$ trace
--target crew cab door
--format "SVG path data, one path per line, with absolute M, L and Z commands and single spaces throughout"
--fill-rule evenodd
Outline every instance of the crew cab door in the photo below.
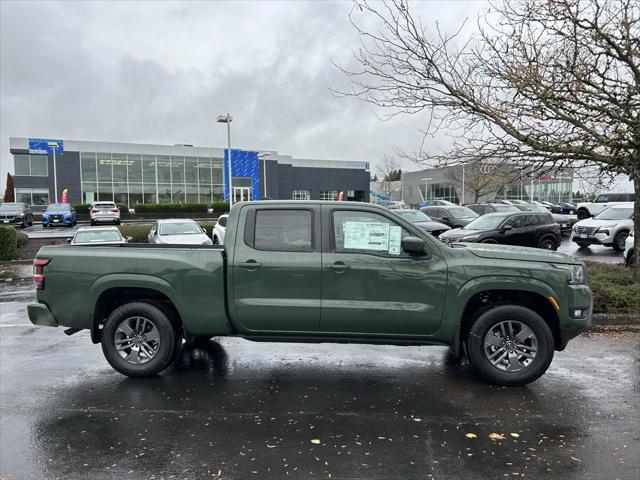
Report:
M 424 238 L 414 227 L 378 210 L 343 208 L 325 205 L 323 211 L 322 309 L 320 331 L 328 333 L 342 333 L 359 335 L 410 336 L 429 335 L 438 329 L 442 317 L 447 278 L 446 264 L 435 247 L 431 246 L 429 255 L 414 257 L 404 252 L 401 247 L 401 238 L 408 235 Z
M 231 314 L 235 324 L 243 331 L 289 333 L 314 331 L 318 329 L 320 317 L 321 274 L 320 221 L 319 207 L 302 207 L 269 205 L 264 207 L 256 206 L 245 207 L 235 234 L 233 256 L 229 261 L 230 283 L 233 289 L 233 300 L 230 304 Z

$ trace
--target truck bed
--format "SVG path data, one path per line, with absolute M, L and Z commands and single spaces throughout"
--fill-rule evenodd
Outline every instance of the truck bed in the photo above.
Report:
M 94 312 L 82 310 L 94 305 L 101 305 L 100 300 L 115 295 L 137 292 L 144 294 L 145 289 L 153 290 L 167 297 L 175 306 L 187 332 L 193 335 L 223 335 L 231 333 L 225 311 L 225 267 L 224 246 L 161 245 L 149 244 L 125 244 L 117 246 L 57 246 L 43 247 L 37 256 L 51 259 L 45 268 L 45 289 L 38 291 L 38 301 L 47 305 L 58 323 L 64 326 L 79 329 L 92 328 Z

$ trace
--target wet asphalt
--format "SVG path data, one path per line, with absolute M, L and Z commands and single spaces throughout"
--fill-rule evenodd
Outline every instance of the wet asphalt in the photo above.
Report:
M 518 478 L 553 479 L 640 479 L 640 333 L 631 331 L 583 334 L 556 356 L 547 374 L 528 387 L 508 388 L 487 385 L 468 367 L 447 364 L 447 348 L 317 344 L 254 343 L 234 338 L 217 338 L 200 347 L 185 347 L 177 363 L 155 379 L 131 380 L 113 371 L 84 331 L 68 338 L 60 329 L 31 326 L 26 317 L 26 304 L 34 298 L 29 264 L 0 269 L 0 477 L 4 479 L 297 479 L 320 478 L 347 479 L 479 479 Z

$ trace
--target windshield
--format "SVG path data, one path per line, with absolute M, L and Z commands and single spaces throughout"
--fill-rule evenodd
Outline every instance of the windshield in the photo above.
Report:
M 502 215 L 487 214 L 476 219 L 471 222 L 463 228 L 467 230 L 489 230 L 496 229 L 502 222 L 506 216 Z
M 411 223 L 432 221 L 430 217 L 424 213 L 420 211 L 413 211 L 409 212 L 398 212 L 399 214 Z
M 122 237 L 118 230 L 110 230 L 80 231 L 76 233 L 73 243 L 90 243 L 113 242 L 118 242 L 122 241 Z
M 475 218 L 479 216 L 470 209 L 466 207 L 457 207 L 455 208 L 448 208 L 447 211 L 451 214 L 453 218 L 460 219 L 471 218 Z
M 200 227 L 194 222 L 173 222 L 171 223 L 161 223 L 159 226 L 159 235 L 174 235 L 197 234 L 202 234 Z
M 70 204 L 52 204 L 47 207 L 46 211 L 69 211 L 72 209 L 71 208 Z
M 633 215 L 633 208 L 609 208 L 593 218 L 599 220 L 622 220 L 631 219 Z
M 0 211 L 12 211 L 21 210 L 23 209 L 23 205 L 19 203 L 3 203 L 5 204 L 0 204 Z
M 529 211 L 539 213 L 548 213 L 549 211 L 544 207 L 539 206 L 535 205 L 532 205 L 527 207 L 527 211 Z

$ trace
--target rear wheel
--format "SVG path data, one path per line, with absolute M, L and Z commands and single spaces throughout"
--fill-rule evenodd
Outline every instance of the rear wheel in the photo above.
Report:
M 554 350 L 554 341 L 552 333 L 548 325 L 536 312 L 524 307 L 512 305 L 506 305 L 493 308 L 483 314 L 473 323 L 467 339 L 467 350 L 471 363 L 484 378 L 493 383 L 508 386 L 524 385 L 534 381 L 546 372 L 553 358 Z
M 174 326 L 168 316 L 156 306 L 142 302 L 133 302 L 120 306 L 109 315 L 102 332 L 101 341 L 104 355 L 113 368 L 124 375 L 131 377 L 149 377 L 154 376 L 166 368 L 173 361 L 179 337 Z
M 551 237 L 545 237 L 540 240 L 539 245 L 538 247 L 542 249 L 555 251 L 557 248 L 557 243 L 555 239 Z
M 625 247 L 625 243 L 628 236 L 628 232 L 619 232 L 615 237 L 613 243 L 613 249 L 617 251 L 624 251 Z

